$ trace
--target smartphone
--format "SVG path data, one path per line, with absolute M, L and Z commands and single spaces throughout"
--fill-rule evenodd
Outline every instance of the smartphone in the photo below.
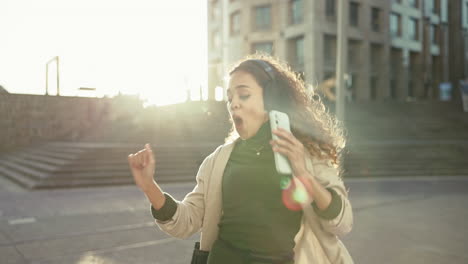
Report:
M 269 113 L 269 118 L 272 136 L 273 139 L 278 139 L 277 135 L 273 134 L 273 130 L 280 128 L 282 128 L 290 132 L 290 125 L 289 118 L 287 114 L 276 110 L 271 110 Z M 289 160 L 286 156 L 277 152 L 274 152 L 274 157 L 275 165 L 276 169 L 279 174 L 292 174 L 292 170 L 290 165 Z

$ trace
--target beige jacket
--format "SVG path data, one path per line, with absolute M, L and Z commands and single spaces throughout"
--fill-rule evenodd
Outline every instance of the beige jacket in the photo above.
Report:
M 326 220 L 319 217 L 311 206 L 304 208 L 301 227 L 295 238 L 295 264 L 347 263 L 354 263 L 347 250 L 338 237 L 346 234 L 351 231 L 353 222 L 352 208 L 347 196 L 347 192 L 341 179 L 338 175 L 337 169 L 323 161 L 314 160 L 309 157 L 307 161 L 307 168 L 316 179 L 326 188 L 333 188 L 340 196 L 343 204 L 340 214 L 334 220 Z M 172 236 L 179 238 L 186 238 L 201 230 L 200 250 L 209 251 L 218 236 L 218 226 L 222 213 L 222 176 L 229 157 L 235 143 L 229 143 L 219 147 L 203 161 L 196 177 L 197 184 L 192 192 L 188 193 L 184 199 L 178 203 L 176 212 L 171 220 L 163 222 L 155 220 L 161 230 Z

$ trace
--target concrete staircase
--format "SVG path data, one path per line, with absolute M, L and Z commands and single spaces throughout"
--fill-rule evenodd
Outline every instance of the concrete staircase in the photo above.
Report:
M 382 102 L 348 103 L 346 106 L 346 127 L 349 133 L 349 143 L 355 143 L 371 141 L 432 140 L 440 141 L 453 140 L 468 140 L 468 113 L 463 112 L 461 104 L 457 104 L 452 102 L 422 101 L 424 102 Z
M 138 126 L 138 130 L 123 127 L 110 129 L 115 135 L 111 137 L 107 133 L 102 138 L 113 138 L 115 142 L 104 143 L 97 138 L 92 142 L 50 142 L 0 154 L 0 177 L 5 177 L 28 189 L 77 187 L 124 184 L 134 184 L 127 163 L 127 154 L 136 152 L 143 147 L 144 142 L 154 142 L 157 163 L 156 178 L 158 182 L 194 181 L 197 170 L 203 159 L 219 145 L 229 129 L 225 105 L 220 103 L 209 105 L 211 115 L 207 115 L 203 107 L 193 103 L 180 106 L 178 115 L 172 115 L 178 106 L 171 106 L 157 121 L 157 127 Z M 345 150 L 344 177 L 382 177 L 405 176 L 468 176 L 468 113 L 461 112 L 461 106 L 453 103 L 429 102 L 370 102 L 347 104 L 346 127 L 348 131 L 348 146 Z M 138 142 L 136 143 L 114 143 L 116 142 Z M 180 143 L 181 139 L 188 143 Z M 193 109 L 198 109 L 198 115 Z
M 461 106 L 452 102 L 368 102 L 366 103 L 355 103 L 347 105 L 346 125 L 349 135 L 347 148 L 345 152 L 344 177 L 435 176 L 468 176 L 468 113 L 464 113 Z
M 25 148 L 0 156 L 0 177 L 5 177 L 28 189 L 62 188 L 73 187 L 82 187 L 108 185 L 133 184 L 133 180 L 127 162 L 127 155 L 138 151 L 143 146 L 134 144 L 104 143 L 85 143 L 51 142 L 43 145 Z M 159 182 L 194 181 L 197 170 L 206 155 L 213 151 L 215 146 L 208 144 L 192 145 L 154 146 L 157 165 L 155 176 Z
M 412 140 L 410 141 L 390 141 L 370 142 L 362 143 L 350 146 L 350 152 L 345 156 L 344 173 L 344 177 L 384 177 L 407 176 L 468 176 L 468 141 L 461 140 L 457 141 L 421 141 Z

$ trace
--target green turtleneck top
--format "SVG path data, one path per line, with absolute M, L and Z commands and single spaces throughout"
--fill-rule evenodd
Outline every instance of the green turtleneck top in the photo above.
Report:
M 220 229 L 219 237 L 224 240 L 241 249 L 249 249 L 259 253 L 277 255 L 290 252 L 294 246 L 294 237 L 299 230 L 302 211 L 290 211 L 282 203 L 282 190 L 280 184 L 282 177 L 291 177 L 291 175 L 281 175 L 276 172 L 273 153 L 270 143 L 271 135 L 269 122 L 265 122 L 254 137 L 244 140 L 237 140 L 224 171 L 222 183 L 223 214 L 219 224 Z M 312 202 L 315 211 L 322 219 L 335 219 L 341 211 L 342 201 L 338 194 L 331 188 L 326 188 L 332 195 L 331 203 L 327 209 L 321 210 Z M 151 205 L 151 211 L 154 218 L 163 221 L 171 220 L 177 209 L 177 202 L 169 194 L 165 193 L 166 201 L 161 210 L 156 210 Z
M 302 211 L 289 211 L 282 202 L 282 190 L 280 184 L 282 177 L 291 177 L 291 175 L 283 175 L 276 173 L 273 152 L 270 144 L 271 136 L 269 121 L 261 126 L 256 135 L 246 140 L 239 140 L 234 147 L 225 169 L 222 184 L 223 214 L 219 224 L 220 230 L 219 236 L 222 240 L 227 241 L 237 248 L 253 250 L 258 253 L 267 254 L 279 254 L 291 252 L 294 246 L 294 238 L 299 230 Z

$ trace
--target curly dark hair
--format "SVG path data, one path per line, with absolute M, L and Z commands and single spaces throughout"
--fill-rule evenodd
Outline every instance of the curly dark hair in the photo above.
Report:
M 265 104 L 265 109 L 270 110 L 274 109 L 287 113 L 290 119 L 291 127 L 291 131 L 296 138 L 301 141 L 310 154 L 314 157 L 325 160 L 331 160 L 336 166 L 340 167 L 340 161 L 339 157 L 345 146 L 346 141 L 344 128 L 334 115 L 330 114 L 323 103 L 319 95 L 315 93 L 312 89 L 307 90 L 306 85 L 298 73 L 292 70 L 290 66 L 280 60 L 265 54 L 254 54 L 246 57 L 235 64 L 229 74 L 230 75 L 237 71 L 249 72 L 263 89 Z M 271 86 L 271 78 L 256 60 L 262 60 L 271 66 L 275 77 L 274 84 Z M 238 137 L 233 124 L 226 141 L 232 141 Z

